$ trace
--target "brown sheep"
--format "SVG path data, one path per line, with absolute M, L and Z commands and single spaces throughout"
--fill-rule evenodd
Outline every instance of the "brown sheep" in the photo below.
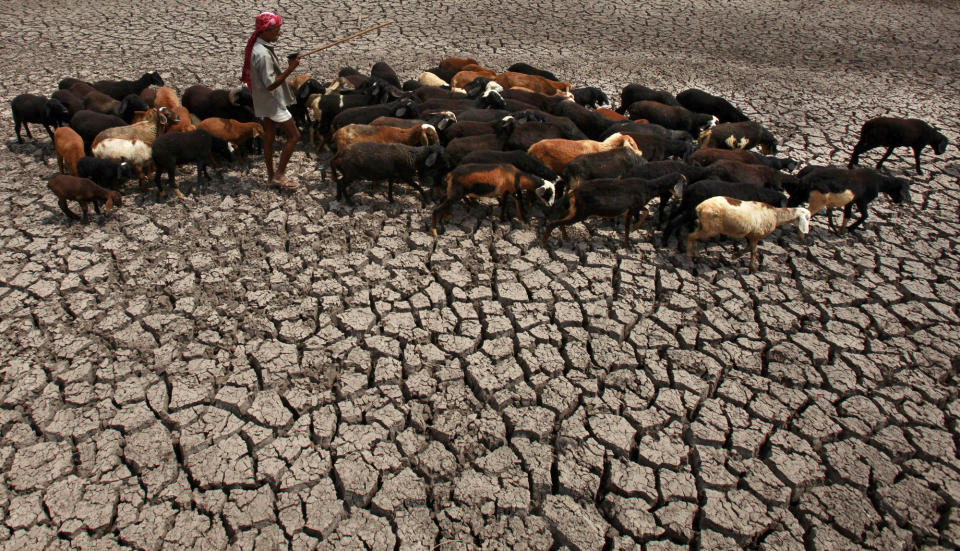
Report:
M 492 80 L 501 86 L 505 89 L 511 88 L 520 87 L 549 96 L 559 95 L 568 97 L 573 100 L 570 82 L 562 81 L 563 82 L 554 81 L 535 75 L 507 71 L 495 76 Z
M 197 129 L 192 123 L 189 111 L 182 105 L 174 90 L 169 87 L 162 87 L 157 90 L 154 102 L 154 107 L 165 107 L 176 113 L 180 120 L 169 128 L 168 132 L 188 132 Z
M 240 150 L 240 146 L 247 141 L 253 138 L 260 137 L 263 133 L 263 128 L 261 124 L 256 122 L 252 122 L 242 123 L 235 120 L 216 117 L 212 117 L 203 120 L 197 125 L 197 129 L 204 130 L 214 136 L 224 140 L 230 143 L 236 148 L 238 157 L 243 160 Z
M 70 175 L 61 174 L 55 176 L 48 182 L 48 186 L 58 198 L 58 203 L 62 211 L 70 218 L 75 220 L 80 218 L 67 207 L 67 200 L 74 200 L 79 202 L 82 211 L 82 221 L 85 225 L 88 221 L 88 205 L 92 203 L 96 213 L 100 214 L 99 205 L 105 202 L 105 210 L 104 215 L 110 212 L 114 206 L 121 206 L 122 202 L 121 196 L 118 192 L 100 187 L 91 180 Z
M 54 143 L 60 172 L 66 174 L 77 176 L 77 161 L 85 155 L 82 137 L 78 133 L 68 126 L 64 126 L 57 129 L 54 133 L 53 139 Z
M 407 129 L 388 126 L 378 126 L 363 124 L 351 124 L 337 130 L 333 136 L 338 152 L 343 151 L 353 143 L 364 142 L 397 143 L 416 146 L 439 144 L 439 137 L 435 128 L 428 124 L 423 124 Z
M 558 174 L 562 174 L 568 163 L 579 155 L 609 150 L 621 147 L 625 147 L 639 152 L 639 148 L 636 143 L 631 137 L 618 133 L 614 133 L 602 142 L 587 140 L 548 139 L 539 141 L 531 146 L 527 152 Z

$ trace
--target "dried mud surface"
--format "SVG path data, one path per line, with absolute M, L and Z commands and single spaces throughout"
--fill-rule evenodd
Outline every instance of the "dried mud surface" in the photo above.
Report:
M 287 19 L 279 50 L 306 49 L 390 18 L 398 24 L 305 61 L 301 69 L 327 79 L 343 64 L 366 69 L 383 58 L 407 79 L 446 56 L 468 54 L 497 69 L 522 60 L 614 95 L 630 81 L 675 91 L 696 86 L 728 97 L 784 140 L 783 151 L 804 162 L 845 164 L 863 120 L 888 113 L 926 119 L 947 133 L 952 146 L 940 158 L 924 151 L 925 176 L 917 177 L 905 148 L 889 159 L 889 171 L 913 178 L 913 203 L 903 209 L 878 199 L 861 235 L 835 236 L 818 215 L 806 244 L 781 231 L 762 241 L 762 271 L 752 276 L 721 239 L 706 243 L 698 269 L 671 250 L 653 248 L 643 227 L 633 251 L 619 247 L 619 229 L 600 219 L 571 227 L 572 241 L 540 247 L 534 226 L 497 220 L 490 202 L 458 205 L 439 240 L 425 233 L 429 212 L 406 190 L 390 205 L 381 186 L 355 194 L 356 207 L 339 204 L 314 157 L 299 149 L 290 166 L 306 185 L 289 194 L 258 187 L 264 170 L 232 171 L 197 189 L 192 169 L 179 173 L 188 201 L 162 201 L 131 186 L 123 207 L 87 226 L 68 223 L 44 183 L 57 169 L 49 139 L 16 144 L 9 109 L 0 111 L 0 466 L 0 548 L 7 549 L 634 549 L 955 549 L 960 537 L 958 237 L 958 119 L 960 8 L 957 2 L 614 1 L 606 2 L 281 2 L 277 8 Z M 179 91 L 195 83 L 235 85 L 243 42 L 261 5 L 251 2 L 71 2 L 4 2 L 0 96 L 5 106 L 19 92 L 50 93 L 62 77 L 129 78 L 157 69 Z

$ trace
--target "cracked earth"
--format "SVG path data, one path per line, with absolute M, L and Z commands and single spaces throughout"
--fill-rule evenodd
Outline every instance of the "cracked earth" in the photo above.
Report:
M 0 157 L 0 548 L 7 549 L 631 549 L 956 549 L 960 536 L 958 236 L 958 95 L 960 12 L 956 2 L 651 1 L 470 3 L 440 0 L 422 3 L 281 1 L 286 26 L 277 51 L 305 50 L 390 18 L 396 25 L 305 60 L 300 69 L 327 80 L 344 64 L 364 69 L 385 59 L 406 79 L 448 55 L 469 55 L 498 70 L 520 60 L 549 69 L 579 85 L 598 85 L 613 97 L 631 81 L 675 92 L 694 86 L 728 97 L 783 141 L 783 152 L 804 163 L 845 165 L 863 120 L 886 114 L 922 118 L 939 127 L 952 141 L 944 156 L 923 155 L 925 176 L 915 176 L 908 150 L 900 148 L 885 166 L 913 181 L 913 203 L 903 209 L 878 199 L 861 236 L 834 236 L 819 215 L 805 244 L 780 231 L 761 242 L 762 270 L 751 276 L 720 239 L 707 243 L 697 273 L 686 259 L 647 243 L 645 227 L 633 251 L 619 247 L 619 228 L 596 218 L 570 228 L 571 241 L 542 248 L 534 228 L 495 219 L 491 203 L 457 206 L 438 241 L 425 232 L 429 214 L 410 192 L 387 204 L 382 188 L 355 194 L 356 207 L 340 205 L 315 158 L 299 148 L 290 167 L 307 185 L 290 194 L 259 188 L 264 170 L 232 171 L 196 190 L 192 170 L 180 172 L 187 202 L 165 201 L 130 187 L 123 207 L 87 226 L 68 223 L 44 184 L 57 168 L 48 138 L 16 145 L 9 109 L 0 111 L 4 147 Z M 176 0 L 139 4 L 108 2 L 4 2 L 0 94 L 4 105 L 21 92 L 50 94 L 61 78 L 133 78 L 155 69 L 179 92 L 197 82 L 219 87 L 236 85 L 244 42 L 261 5 L 242 0 L 200 5 Z M 880 149 L 861 160 L 875 164 Z

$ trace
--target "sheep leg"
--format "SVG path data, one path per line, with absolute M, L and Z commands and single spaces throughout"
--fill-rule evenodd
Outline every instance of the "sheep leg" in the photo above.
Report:
M 920 165 L 920 156 L 922 147 L 918 147 L 914 146 L 913 149 L 914 153 L 915 165 L 916 171 L 918 175 L 924 175 Z
M 825 216 L 827 217 L 828 225 L 832 231 L 833 230 L 836 234 L 837 229 L 833 219 L 832 208 L 827 208 L 825 212 Z
M 695 242 L 701 239 L 713 237 L 716 233 L 711 233 L 704 230 L 698 226 L 698 227 L 695 231 L 688 234 L 685 241 L 686 245 L 686 253 L 689 258 L 698 258 L 699 256 L 698 246 Z
M 65 165 L 63 157 L 59 154 L 57 154 L 57 158 L 59 171 L 62 174 L 66 174 L 66 173 Z
M 500 218 L 502 222 L 506 221 L 506 200 L 509 193 L 505 193 L 500 196 L 499 200 L 500 208 Z
M 388 184 L 388 200 L 390 203 L 394 203 L 393 191 L 394 185 L 394 181 L 389 179 Z
M 436 237 L 437 235 L 437 224 L 449 213 L 449 209 L 453 202 L 454 202 L 461 198 L 464 194 L 461 188 L 454 188 L 450 187 L 448 190 L 447 198 L 438 205 L 433 211 L 430 229 L 432 234 Z
M 49 136 L 52 142 L 53 139 L 53 135 L 54 133 L 53 131 L 49 125 L 44 124 L 44 127 L 48 133 Z
M 80 205 L 82 213 L 82 223 L 87 224 L 89 219 L 88 206 L 88 202 L 83 200 L 78 201 Z
M 751 255 L 750 264 L 750 271 L 753 272 L 757 271 L 758 267 L 757 262 L 757 247 L 758 239 L 754 238 L 748 238 L 750 251 Z
M 21 135 L 21 127 L 27 124 L 15 119 L 15 131 L 17 138 L 18 143 L 22 144 L 24 141 Z
M 650 211 L 644 210 L 642 214 L 639 215 L 639 217 L 633 225 L 630 231 L 634 231 L 640 228 L 640 227 L 650 215 Z M 634 212 L 634 216 L 638 215 Z
M 894 148 L 893 146 L 889 147 L 888 147 L 886 151 L 882 157 L 879 161 L 876 166 L 876 169 L 879 170 L 881 169 L 883 164 L 891 154 Z
M 837 232 L 839 234 L 843 234 L 848 229 L 846 226 L 846 221 L 852 216 L 852 212 L 853 202 L 847 204 L 844 208 L 842 221 L 841 226 Z
M 74 220 L 79 220 L 80 216 L 71 211 L 68 206 L 66 198 L 59 198 L 58 204 L 65 215 Z
M 868 216 L 867 204 L 865 203 L 862 204 L 858 202 L 857 205 L 858 210 L 860 211 L 861 217 L 856 221 L 847 229 L 851 232 L 860 228 Z M 852 214 L 852 208 L 851 211 Z
M 520 195 L 520 191 L 513 194 L 515 203 L 517 208 L 518 216 L 525 225 L 527 222 L 526 214 L 524 210 L 522 198 Z M 529 199 L 529 193 L 528 196 Z
M 26 133 L 29 138 L 34 139 L 30 130 L 28 123 L 24 122 L 23 121 L 23 126 Z
M 624 215 L 625 220 L 624 223 L 624 247 L 630 250 L 629 234 L 631 230 L 631 225 L 632 211 L 628 209 Z
M 586 218 L 586 214 L 578 215 L 575 196 L 571 196 L 567 215 L 552 222 L 548 223 L 541 238 L 542 244 L 546 244 L 550 234 L 554 228 L 559 227 L 561 231 L 562 240 L 568 240 L 566 229 L 567 225 L 581 221 Z
M 863 143 L 862 141 L 859 141 L 854 148 L 851 158 L 848 164 L 848 168 L 852 168 L 859 164 L 859 156 L 863 153 L 868 149 Z
M 145 190 L 147 186 L 146 181 L 146 177 L 143 171 L 140 166 L 135 164 L 134 168 L 138 178 L 139 183 L 141 190 Z
M 415 179 L 411 179 L 407 182 L 419 193 L 421 201 L 421 207 L 425 207 L 427 200 L 426 192 L 422 186 Z

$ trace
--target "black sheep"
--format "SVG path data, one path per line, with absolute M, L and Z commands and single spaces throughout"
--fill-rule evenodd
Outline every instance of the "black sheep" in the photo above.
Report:
M 556 173 L 538 160 L 523 151 L 503 151 L 481 150 L 471 152 L 461 159 L 460 164 L 510 164 L 518 169 L 535 175 L 548 181 L 556 182 L 560 179 Z
M 447 82 L 449 82 L 458 71 L 453 69 L 448 69 L 437 67 L 433 67 L 426 70 L 425 72 L 430 72 Z
M 85 151 L 87 155 L 91 154 L 90 148 L 93 141 L 100 132 L 109 128 L 127 125 L 126 121 L 119 117 L 88 110 L 80 110 L 70 120 L 69 126 L 80 135 L 84 142 Z
M 71 118 L 78 111 L 83 109 L 83 98 L 81 98 L 69 90 L 59 89 L 51 94 L 51 98 L 61 102 L 67 109 Z
M 180 132 L 163 134 L 157 137 L 152 146 L 152 155 L 156 170 L 155 181 L 159 194 L 164 194 L 161 182 L 162 173 L 166 172 L 168 176 L 168 183 L 179 197 L 183 198 L 176 184 L 175 178 L 176 166 L 194 162 L 197 166 L 197 182 L 199 186 L 202 177 L 210 179 L 205 167 L 209 164 L 217 165 L 217 158 L 231 163 L 234 158 L 234 149 L 228 142 L 214 136 L 203 130 L 195 130 L 188 132 Z
M 375 119 L 381 116 L 386 116 L 402 118 L 419 118 L 421 111 L 417 102 L 410 98 L 403 98 L 397 101 L 379 105 L 367 105 L 343 110 L 331 120 L 331 129 L 336 130 L 350 124 L 368 124 Z
M 69 111 L 61 102 L 55 99 L 48 99 L 42 96 L 30 94 L 20 94 L 11 101 L 11 109 L 18 143 L 24 143 L 21 134 L 21 126 L 25 127 L 28 138 L 34 139 L 27 123 L 42 124 L 53 141 L 53 129 L 67 123 L 70 119 Z
M 138 79 L 133 81 L 123 80 L 117 81 L 103 80 L 92 83 L 92 86 L 99 91 L 108 95 L 117 100 L 121 100 L 130 94 L 139 95 L 142 90 L 151 85 L 164 86 L 164 81 L 156 71 L 144 74 Z
M 583 181 L 602 178 L 614 178 L 631 172 L 647 162 L 642 155 L 628 148 L 617 148 L 609 150 L 580 155 L 576 157 L 565 166 L 563 180 L 570 189 L 576 188 Z M 558 187 L 557 194 L 562 195 L 563 189 Z
M 499 93 L 493 90 L 489 90 L 474 99 L 465 98 L 461 95 L 454 94 L 453 96 L 448 98 L 436 97 L 429 98 L 418 106 L 422 112 L 449 111 L 458 113 L 472 109 L 506 109 L 507 105 Z
M 632 121 L 616 121 L 602 134 L 601 139 L 605 139 L 611 135 L 618 132 L 623 133 L 633 133 L 645 135 L 654 135 L 673 140 L 686 141 L 690 141 L 694 138 L 692 134 L 683 130 L 673 130 L 654 123 L 639 123 Z
M 594 109 L 600 106 L 610 104 L 608 96 L 600 89 L 596 87 L 582 87 L 571 90 L 575 102 L 580 105 Z
M 122 101 L 118 101 L 105 94 L 95 91 L 87 95 L 83 100 L 83 108 L 105 114 L 115 115 L 118 116 L 128 123 L 132 123 L 135 116 L 136 112 L 149 110 L 149 106 L 140 96 L 131 94 L 124 97 Z
M 783 206 L 787 198 L 780 192 L 751 184 L 705 179 L 689 185 L 685 190 L 679 205 L 671 214 L 662 235 L 662 246 L 666 246 L 671 235 L 675 234 L 684 226 L 688 227 L 697 220 L 696 207 L 703 201 L 714 196 L 726 196 L 741 200 L 758 201 L 779 207 Z M 685 245 L 684 239 L 678 239 L 678 249 L 683 250 Z
M 187 88 L 182 94 L 181 103 L 189 112 L 202 120 L 207 118 L 216 117 L 236 120 L 240 122 L 253 122 L 257 120 L 254 114 L 252 106 L 252 96 L 248 88 L 244 86 L 229 90 L 225 89 L 212 89 L 203 85 L 195 85 Z
M 388 181 L 388 200 L 393 203 L 393 186 L 395 182 L 406 182 L 419 191 L 422 203 L 426 204 L 426 193 L 417 181 L 429 180 L 435 185 L 451 165 L 441 145 L 415 147 L 401 144 L 388 144 L 373 142 L 360 142 L 351 146 L 331 159 L 330 167 L 337 184 L 336 200 L 352 201 L 348 186 L 357 180 Z
M 698 139 L 702 148 L 710 148 L 739 149 L 748 150 L 759 145 L 764 155 L 771 155 L 777 152 L 777 139 L 758 122 L 746 121 L 747 122 L 727 123 L 719 124 L 701 134 Z
M 655 90 L 639 84 L 628 84 L 621 92 L 621 100 L 619 108 L 616 111 L 621 114 L 625 114 L 630 105 L 639 101 L 656 101 L 668 105 L 680 108 L 680 104 L 676 99 L 673 94 L 665 91 Z
M 704 113 L 697 113 L 680 106 L 674 106 L 655 101 L 644 100 L 631 104 L 628 108 L 629 116 L 633 119 L 646 119 L 651 123 L 658 124 L 670 129 L 686 131 L 692 134 L 698 134 L 702 129 L 709 128 L 715 125 L 718 119 L 714 116 Z
M 287 107 L 295 121 L 297 126 L 303 131 L 307 125 L 307 102 L 311 95 L 318 94 L 322 94 L 326 91 L 324 85 L 315 79 L 311 78 L 301 84 L 295 93 L 295 103 Z
M 707 166 L 719 160 L 732 160 L 745 163 L 758 164 L 762 164 L 777 170 L 783 170 L 791 172 L 797 168 L 798 162 L 788 157 L 778 157 L 761 155 L 752 151 L 744 150 L 733 150 L 718 148 L 702 148 L 691 154 L 688 161 L 701 166 Z
M 710 94 L 704 91 L 697 89 L 689 89 L 677 94 L 676 98 L 680 105 L 694 112 L 705 113 L 716 116 L 721 123 L 726 122 L 741 122 L 750 120 L 743 113 L 724 98 Z
M 469 136 L 473 136 L 491 134 L 495 134 L 494 126 L 495 122 L 469 121 L 460 121 L 450 125 L 443 131 L 439 131 L 441 144 L 445 145 L 454 139 Z
M 661 161 L 653 161 L 642 164 L 633 168 L 628 172 L 621 175 L 624 177 L 636 177 L 650 179 L 655 179 L 670 174 L 680 173 L 684 175 L 688 183 L 694 183 L 708 178 L 709 174 L 705 169 L 691 165 L 682 161 L 672 160 L 663 160 Z M 658 206 L 658 225 L 663 225 L 667 201 L 663 199 Z
M 514 72 L 543 77 L 553 81 L 558 81 L 562 80 L 558 78 L 551 72 L 537 68 L 526 63 L 515 63 L 506 69 L 507 72 Z
M 943 154 L 948 144 L 948 139 L 929 124 L 919 119 L 908 119 L 888 117 L 879 117 L 867 121 L 862 126 L 859 140 L 854 149 L 848 166 L 852 168 L 858 164 L 859 156 L 863 153 L 871 149 L 882 146 L 887 147 L 886 151 L 875 167 L 880 169 L 895 147 L 912 147 L 914 154 L 916 171 L 919 175 L 923 174 L 920 164 L 920 153 L 928 145 L 932 147 L 936 155 Z
M 867 168 L 848 169 L 837 167 L 808 166 L 798 173 L 799 181 L 786 186 L 790 196 L 787 207 L 796 207 L 805 201 L 809 201 L 811 214 L 815 214 L 823 207 L 845 207 L 840 231 L 858 229 L 868 217 L 868 205 L 882 193 L 886 194 L 894 203 L 898 204 L 910 199 L 908 180 Z M 862 216 L 848 228 L 845 228 L 846 221 L 852 216 L 852 208 L 855 204 Z
M 90 156 L 86 156 L 77 161 L 77 175 L 83 178 L 87 178 L 95 182 L 99 186 L 110 189 L 120 189 L 124 182 L 136 176 L 134 168 L 127 162 L 119 162 L 107 159 L 102 159 Z
M 658 196 L 661 204 L 681 195 L 687 182 L 683 174 L 670 174 L 655 179 L 639 178 L 634 177 L 597 179 L 586 181 L 561 199 L 554 210 L 560 212 L 560 216 L 547 223 L 540 242 L 545 245 L 553 228 L 561 227 L 563 239 L 567 238 L 565 226 L 585 220 L 588 216 L 615 217 L 625 215 L 624 236 L 624 246 L 630 248 L 629 232 L 638 227 L 649 215 L 645 208 L 648 202 Z M 637 222 L 631 226 L 633 219 Z
M 518 124 L 509 137 L 506 144 L 506 149 L 526 151 L 534 144 L 542 140 L 559 138 L 573 140 L 587 139 L 572 122 L 568 121 L 564 124 L 557 124 L 550 122 L 529 121 Z
M 372 67 L 371 72 L 371 76 L 382 79 L 388 83 L 398 88 L 401 88 L 401 83 L 395 71 L 384 61 L 378 61 Z
M 573 101 L 566 100 L 554 103 L 549 112 L 555 115 L 565 117 L 569 119 L 590 139 L 600 141 L 600 136 L 604 134 L 615 122 L 594 111 L 588 109 Z
M 734 160 L 719 160 L 705 167 L 712 177 L 724 180 L 747 183 L 783 191 L 785 186 L 796 182 L 796 177 L 765 165 L 756 163 L 745 163 Z
M 660 161 L 668 158 L 685 159 L 694 151 L 693 140 L 679 140 L 651 134 L 641 134 L 627 131 L 622 133 L 633 138 L 644 157 L 649 161 Z
M 91 83 L 75 78 L 69 77 L 61 80 L 58 84 L 58 89 L 63 90 L 68 90 L 72 88 L 76 84 L 81 83 L 89 85 Z
M 472 152 L 483 150 L 492 150 L 501 151 L 506 149 L 506 142 L 517 126 L 516 119 L 508 116 L 492 124 L 494 133 L 469 136 L 453 139 L 446 145 L 446 152 L 450 159 L 452 166 L 460 164 L 463 157 Z

